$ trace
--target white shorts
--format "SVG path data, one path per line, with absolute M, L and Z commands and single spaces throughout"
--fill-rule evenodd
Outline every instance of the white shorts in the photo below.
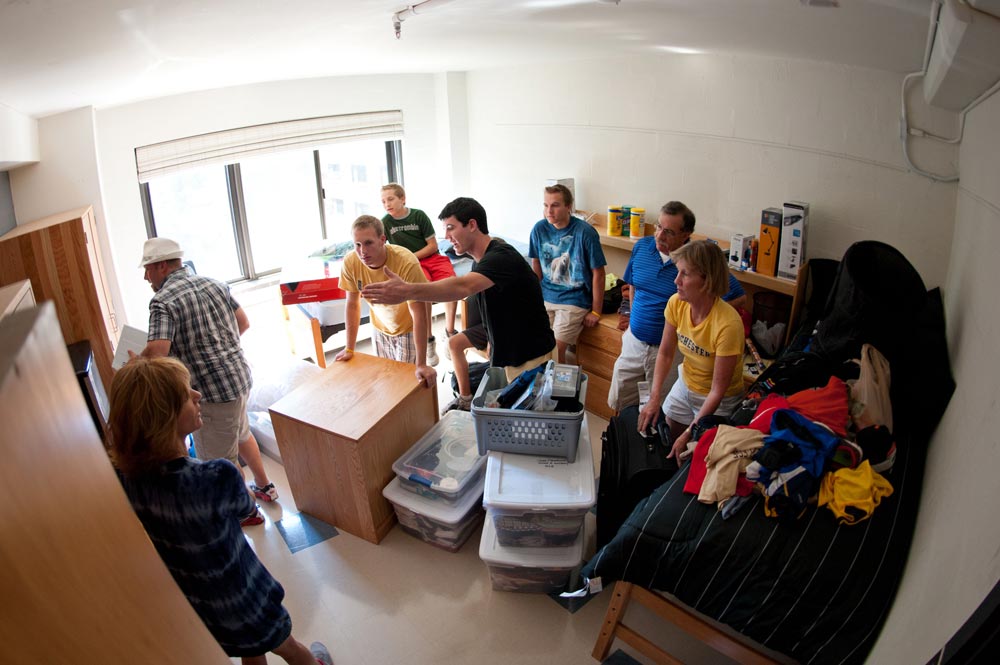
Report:
M 557 340 L 569 345 L 575 344 L 583 327 L 585 319 L 590 310 L 575 306 L 545 302 L 544 306 L 549 317 L 550 325 Z
M 663 403 L 662 409 L 667 418 L 682 425 L 691 425 L 708 396 L 690 391 L 683 379 L 683 367 L 679 367 L 678 377 Z M 743 400 L 743 394 L 729 397 L 724 397 L 715 411 L 714 415 L 729 416 L 740 406 Z
M 659 345 L 651 345 L 639 340 L 627 328 L 622 337 L 622 349 L 619 358 L 615 361 L 608 396 L 608 406 L 618 413 L 627 406 L 639 404 L 637 382 L 642 381 L 652 382 Z M 677 377 L 677 368 L 684 356 L 677 350 L 670 372 L 664 381 L 664 386 L 671 386 Z

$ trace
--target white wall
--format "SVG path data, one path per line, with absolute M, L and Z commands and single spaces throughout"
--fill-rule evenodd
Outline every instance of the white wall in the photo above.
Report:
M 137 146 L 219 130 L 292 119 L 378 110 L 402 109 L 404 118 L 404 162 L 408 199 L 414 205 L 431 209 L 442 204 L 441 200 L 449 186 L 435 177 L 441 166 L 435 106 L 435 83 L 432 74 L 309 79 L 235 87 L 163 98 L 98 111 L 96 119 L 101 181 L 104 187 L 111 250 L 122 267 L 119 285 L 125 306 L 126 321 L 144 327 L 148 316 L 149 287 L 136 267 L 146 235 L 137 178 L 134 151 Z M 380 192 L 374 187 L 371 200 L 378 205 Z
M 94 109 L 90 106 L 38 119 L 39 162 L 14 169 L 9 173 L 16 220 L 22 224 L 57 213 L 89 205 L 94 207 L 101 251 L 111 290 L 114 309 L 120 314 L 123 303 L 114 288 L 118 276 L 117 264 L 110 245 L 95 142 Z
M 761 209 L 795 198 L 812 203 L 808 248 L 810 256 L 839 258 L 851 243 L 865 238 L 891 242 L 908 256 L 930 286 L 943 283 L 954 215 L 955 189 L 906 172 L 897 138 L 901 76 L 887 72 L 809 62 L 750 57 L 665 55 L 571 62 L 543 67 L 517 67 L 473 72 L 468 75 L 472 176 L 471 195 L 481 199 L 489 215 L 491 229 L 526 239 L 531 225 L 541 217 L 541 185 L 546 178 L 575 177 L 579 207 L 593 211 L 619 202 L 645 207 L 649 216 L 671 198 L 686 202 L 697 214 L 699 232 L 727 238 L 734 232 L 757 233 Z M 954 170 L 955 149 L 915 145 L 914 155 L 921 167 Z M 918 109 L 917 121 L 942 123 L 940 114 Z
M 944 293 L 951 361 L 957 388 L 931 444 L 916 531 L 902 584 L 885 628 L 869 660 L 874 663 L 924 663 L 948 640 L 978 606 L 1000 578 L 1000 531 L 995 526 L 1000 507 L 1000 484 L 997 480 L 1000 457 L 1000 409 L 996 408 L 1000 390 L 1000 347 L 1000 319 L 994 277 L 997 269 L 996 249 L 1000 244 L 1000 189 L 996 175 L 1000 170 L 1000 93 L 970 112 L 961 149 L 961 173 L 954 235 Z
M 7 170 L 26 163 L 38 161 L 40 153 L 38 139 L 38 124 L 37 120 L 16 111 L 0 103 L 0 170 Z

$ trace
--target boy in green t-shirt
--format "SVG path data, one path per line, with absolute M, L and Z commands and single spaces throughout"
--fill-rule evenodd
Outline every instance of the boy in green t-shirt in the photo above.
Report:
M 439 252 L 434 230 L 431 221 L 422 210 L 406 208 L 406 198 L 404 188 L 395 182 L 381 187 L 382 204 L 387 213 L 382 219 L 388 242 L 409 249 L 419 261 L 422 270 L 429 281 L 437 281 L 456 275 L 449 259 Z M 427 311 L 427 361 L 430 366 L 436 366 L 438 362 L 435 339 L 431 328 L 431 303 L 426 303 Z M 455 335 L 456 302 L 445 302 L 446 334 L 449 338 Z

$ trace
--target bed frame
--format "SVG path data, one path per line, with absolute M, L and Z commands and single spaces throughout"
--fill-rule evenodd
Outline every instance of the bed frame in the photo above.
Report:
M 613 595 L 592 654 L 593 658 L 599 661 L 606 659 L 615 639 L 619 638 L 658 664 L 665 665 L 683 665 L 683 662 L 623 623 L 626 611 L 631 600 L 637 602 L 690 635 L 722 654 L 744 665 L 774 665 L 790 662 L 786 660 L 776 660 L 745 638 L 739 638 L 720 628 L 720 624 L 702 617 L 678 601 L 628 582 L 618 581 L 613 589 Z

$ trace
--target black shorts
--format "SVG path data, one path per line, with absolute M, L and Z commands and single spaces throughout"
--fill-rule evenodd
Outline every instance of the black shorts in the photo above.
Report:
M 477 350 L 482 351 L 486 349 L 488 345 L 488 336 L 484 325 L 480 323 L 462 331 Z

